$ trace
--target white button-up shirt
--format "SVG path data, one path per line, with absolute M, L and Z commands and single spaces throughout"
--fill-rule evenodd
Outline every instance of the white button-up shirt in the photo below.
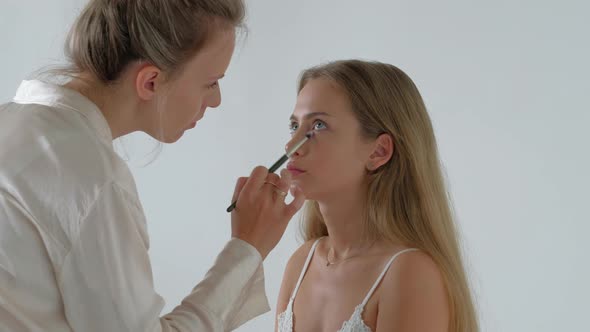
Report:
M 133 178 L 127 166 L 113 149 L 109 126 L 97 106 L 79 93 L 59 86 L 38 81 L 23 81 L 12 103 L 0 105 L 0 331 L 228 331 L 269 310 L 265 290 L 261 256 L 255 248 L 237 238 L 229 241 L 206 276 L 172 313 L 160 317 L 164 302 L 154 289 L 148 252 L 149 244 L 146 222 Z

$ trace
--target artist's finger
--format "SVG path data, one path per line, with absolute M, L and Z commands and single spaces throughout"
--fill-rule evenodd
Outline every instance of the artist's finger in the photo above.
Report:
M 258 166 L 253 169 L 250 175 L 242 190 L 243 193 L 250 199 L 254 199 L 259 193 L 260 189 L 264 183 L 265 180 L 268 174 L 268 169 L 263 166 Z
M 285 206 L 284 212 L 285 214 L 289 219 L 292 218 L 295 213 L 300 210 L 303 205 L 304 204 L 306 199 L 302 191 L 299 187 L 295 186 L 291 186 L 291 194 L 292 194 L 294 198 L 292 202 Z
M 281 174 L 280 181 L 278 184 L 280 190 L 284 192 L 289 192 L 292 180 L 292 176 L 290 172 L 286 169 L 282 169 L 280 173 Z
M 232 202 L 238 201 L 237 200 L 238 198 L 240 193 L 242 190 L 248 179 L 248 177 L 240 177 L 236 182 L 235 190 L 234 191 L 232 198 Z

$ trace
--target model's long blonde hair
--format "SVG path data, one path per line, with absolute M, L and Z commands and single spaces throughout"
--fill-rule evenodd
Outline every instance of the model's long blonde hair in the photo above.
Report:
M 419 91 L 412 81 L 403 71 L 389 64 L 356 60 L 346 60 L 333 62 L 305 70 L 302 74 L 299 85 L 299 92 L 310 80 L 319 78 L 328 79 L 337 84 L 347 92 L 355 115 L 360 124 L 362 136 L 373 139 L 384 133 L 391 135 L 394 142 L 394 152 L 389 162 L 367 175 L 367 192 L 365 205 L 364 234 L 368 239 L 383 239 L 393 242 L 401 241 L 406 245 L 419 248 L 433 258 L 443 275 L 447 289 L 451 313 L 449 331 L 472 332 L 479 330 L 473 301 L 463 262 L 458 233 L 453 218 L 449 195 L 446 190 L 432 124 Z M 303 237 L 307 240 L 329 235 L 316 201 L 307 201 L 303 215 Z

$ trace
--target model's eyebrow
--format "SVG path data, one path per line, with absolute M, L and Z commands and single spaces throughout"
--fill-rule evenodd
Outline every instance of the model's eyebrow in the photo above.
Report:
M 308 113 L 303 116 L 304 119 L 307 119 L 319 116 L 331 116 L 331 115 L 325 112 L 310 112 L 312 113 Z M 295 115 L 291 115 L 290 118 L 291 121 L 293 121 L 297 120 L 297 116 L 296 118 Z

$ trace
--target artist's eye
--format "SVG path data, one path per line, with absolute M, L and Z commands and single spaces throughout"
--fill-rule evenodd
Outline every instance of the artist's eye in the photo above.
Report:
M 290 122 L 289 126 L 289 130 L 292 135 L 296 130 L 297 130 L 299 126 L 297 122 L 291 121 L 293 122 Z
M 321 130 L 326 129 L 326 123 L 320 120 L 315 120 L 313 124 L 313 130 Z

